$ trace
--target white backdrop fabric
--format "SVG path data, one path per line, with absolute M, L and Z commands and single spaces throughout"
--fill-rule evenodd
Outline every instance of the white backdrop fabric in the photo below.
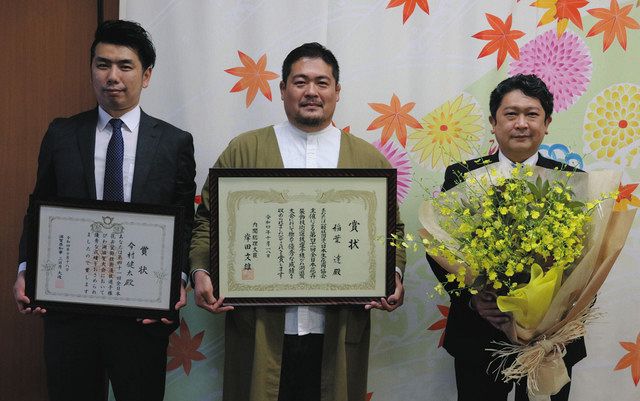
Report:
M 120 18 L 138 21 L 151 33 L 159 55 L 149 88 L 143 92 L 143 110 L 194 134 L 198 187 L 202 186 L 209 168 L 232 138 L 243 132 L 285 120 L 278 87 L 282 61 L 289 51 L 305 42 L 318 41 L 333 51 L 340 63 L 342 91 L 334 119 L 335 125 L 376 144 L 402 173 L 399 185 L 401 211 L 408 233 L 417 230 L 417 206 L 441 185 L 445 165 L 495 150 L 487 118 L 489 92 L 498 82 L 516 71 L 541 73 L 556 96 L 556 113 L 542 151 L 545 155 L 590 169 L 621 169 L 629 199 L 621 206 L 630 207 L 639 200 L 632 194 L 639 177 L 637 149 L 640 138 L 640 31 L 627 26 L 625 50 L 618 38 L 604 51 L 605 33 L 588 34 L 600 19 L 588 10 L 614 8 L 611 0 L 589 1 L 575 9 L 561 38 L 557 38 L 557 20 L 538 26 L 548 9 L 518 0 L 405 0 L 120 0 Z M 370 401 L 456 400 L 453 360 L 439 345 L 449 300 L 433 295 L 435 280 L 421 252 L 410 253 L 405 278 L 405 305 L 394 313 L 373 312 L 368 388 Z M 571 400 L 639 400 L 640 352 L 640 288 L 639 267 L 640 233 L 636 222 L 624 250 L 599 295 L 596 305 L 603 316 L 589 327 L 587 338 L 588 357 L 574 367 Z M 190 292 L 188 308 L 183 309 L 181 328 L 172 335 L 168 361 L 166 400 L 220 400 L 224 351 L 223 318 L 198 309 Z M 370 103 L 391 104 L 394 94 L 402 105 L 416 103 L 407 113 L 420 123 L 406 126 L 406 147 L 401 126 L 384 145 L 380 145 L 382 127 L 367 129 L 380 114 Z M 225 70 L 244 66 L 238 52 L 246 54 L 248 66 L 266 55 L 263 69 L 279 76 L 266 80 L 272 99 L 258 90 L 253 100 L 246 97 L 251 88 L 232 92 L 240 77 Z M 523 33 L 513 35 L 518 52 L 480 54 L 488 40 L 472 36 L 496 28 L 496 17 L 506 29 Z M 457 126 L 470 135 L 466 140 L 449 142 L 430 148 L 420 148 L 420 140 L 446 135 L 447 128 Z M 620 7 L 631 6 L 628 16 L 638 22 L 640 13 L 635 0 L 615 2 Z M 629 365 L 615 369 L 626 354 Z M 558 6 L 570 1 L 547 1 Z

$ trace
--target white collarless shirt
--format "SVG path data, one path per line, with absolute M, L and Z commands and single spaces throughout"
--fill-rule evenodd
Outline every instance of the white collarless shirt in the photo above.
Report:
M 339 156 L 341 131 L 331 125 L 321 131 L 309 133 L 300 130 L 287 121 L 273 126 L 276 136 L 284 168 L 337 168 Z M 325 323 L 325 308 L 320 306 L 290 306 L 286 308 L 285 321 L 285 333 L 290 335 L 323 334 Z

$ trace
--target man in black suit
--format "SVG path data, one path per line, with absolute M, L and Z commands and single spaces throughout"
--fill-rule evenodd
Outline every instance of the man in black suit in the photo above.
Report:
M 139 106 L 140 93 L 149 84 L 155 60 L 155 50 L 147 33 L 139 24 L 128 21 L 106 21 L 97 28 L 91 50 L 91 81 L 99 107 L 68 118 L 55 119 L 50 125 L 43 139 L 39 155 L 37 176 L 33 195 L 38 198 L 59 197 L 184 206 L 185 219 L 184 236 L 185 261 L 193 218 L 195 164 L 192 135 L 144 113 Z M 168 337 L 177 325 L 163 318 L 162 324 L 150 319 L 123 318 L 48 312 L 40 307 L 33 310 L 24 306 L 30 302 L 25 295 L 26 242 L 24 230 L 20 245 L 20 264 L 18 277 L 14 286 L 14 295 L 19 312 L 44 315 L 44 350 L 50 401 L 66 401 L 73 400 L 92 401 L 105 399 L 106 378 L 110 380 L 117 400 L 163 400 Z M 183 281 L 180 300 L 175 308 L 183 307 L 186 301 Z
M 550 169 L 576 170 L 571 167 L 544 157 L 537 152 L 547 132 L 553 109 L 553 97 L 542 80 L 534 75 L 516 75 L 501 82 L 492 92 L 490 98 L 490 121 L 499 149 L 498 153 L 447 167 L 442 190 L 447 191 L 463 181 L 463 173 L 491 164 L 505 163 L 507 167 L 515 163 L 539 166 Z M 482 291 L 475 295 L 464 292 L 459 296 L 451 296 L 451 304 L 445 334 L 444 347 L 455 359 L 455 370 L 459 401 L 505 401 L 514 383 L 503 383 L 495 372 L 497 364 L 490 365 L 491 353 L 485 349 L 497 347 L 491 341 L 509 341 L 499 327 L 512 319 L 511 315 L 500 311 L 497 306 L 495 293 Z M 570 376 L 572 366 L 587 355 L 583 338 L 568 345 L 564 360 Z M 427 255 L 430 266 L 439 280 L 447 288 L 453 284 L 447 282 L 445 270 Z M 516 401 L 527 401 L 526 380 L 522 380 L 516 386 Z M 566 384 L 557 395 L 551 397 L 551 401 L 567 401 L 571 384 Z

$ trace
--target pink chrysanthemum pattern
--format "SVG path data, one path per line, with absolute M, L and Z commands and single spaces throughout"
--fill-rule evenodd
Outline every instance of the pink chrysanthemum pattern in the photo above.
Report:
M 392 141 L 388 141 L 382 146 L 380 140 L 376 140 L 373 144 L 387 159 L 393 168 L 397 169 L 397 200 L 399 204 L 403 202 L 410 189 L 411 183 L 411 164 L 406 151 L 402 148 L 398 146 Z
M 512 61 L 510 65 L 510 76 L 518 74 L 535 74 L 545 82 L 554 96 L 554 112 L 565 110 L 576 102 L 579 97 L 584 94 L 591 79 L 592 67 L 591 55 L 584 41 L 570 31 L 566 31 L 559 39 L 554 31 L 550 30 L 539 35 L 521 48 L 519 60 Z

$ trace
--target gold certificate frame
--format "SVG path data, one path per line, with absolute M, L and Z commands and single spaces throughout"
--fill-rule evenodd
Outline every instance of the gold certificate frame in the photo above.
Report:
M 390 295 L 395 289 L 395 250 L 387 239 L 395 232 L 396 206 L 396 169 L 220 169 L 214 168 L 210 170 L 211 250 L 211 271 L 215 297 L 224 296 L 227 305 L 362 304 Z

